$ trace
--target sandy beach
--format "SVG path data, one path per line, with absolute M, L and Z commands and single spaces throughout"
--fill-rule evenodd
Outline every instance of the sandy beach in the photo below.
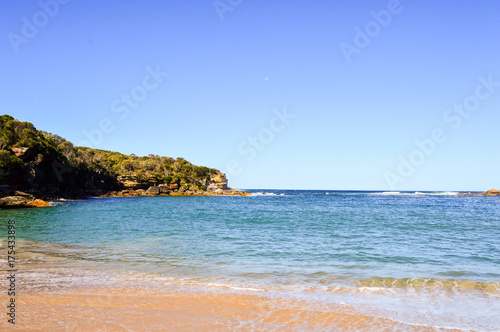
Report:
M 1 330 L 32 331 L 191 331 L 195 330 L 280 331 L 308 330 L 335 331 L 369 330 L 390 331 L 397 329 L 425 331 L 435 331 L 435 328 L 400 323 L 394 320 L 361 314 L 350 306 L 340 304 L 335 306 L 305 301 L 235 293 L 194 292 L 187 290 L 151 292 L 145 289 L 93 289 L 82 291 L 67 291 L 55 294 L 48 292 L 22 294 L 19 298 L 17 322 L 15 328 L 3 319 L 0 324 Z M 3 304 L 6 300 L 3 295 L 0 300 Z

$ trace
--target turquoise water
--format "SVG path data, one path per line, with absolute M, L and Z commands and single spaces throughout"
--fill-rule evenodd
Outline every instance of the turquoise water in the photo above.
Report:
M 334 289 L 387 290 L 386 295 L 377 298 L 377 308 L 392 309 L 396 295 L 399 301 L 418 291 L 420 302 L 443 295 L 439 310 L 434 310 L 436 324 L 462 325 L 466 327 L 500 328 L 500 323 L 493 312 L 499 309 L 500 277 L 500 197 L 458 196 L 454 193 L 309 191 L 251 190 L 252 197 L 160 197 L 94 198 L 76 201 L 58 201 L 48 208 L 0 211 L 4 227 L 9 217 L 17 221 L 17 236 L 25 241 L 24 251 L 36 256 L 26 258 L 27 264 L 36 260 L 51 261 L 54 268 L 60 268 L 61 284 L 70 279 L 88 283 L 91 273 L 111 271 L 164 280 L 189 280 L 244 289 L 259 289 L 281 291 L 292 296 L 321 298 L 326 301 L 339 301 Z M 447 322 L 443 314 L 448 305 L 461 312 L 460 321 Z M 373 298 L 355 296 L 341 298 L 354 303 L 373 303 Z M 62 271 L 72 266 L 79 267 L 82 276 L 70 278 Z M 33 286 L 43 279 L 39 270 L 32 270 Z M 407 304 L 415 310 L 427 307 L 414 301 Z
M 317 274 L 360 279 L 375 277 L 409 278 L 414 277 L 468 279 L 491 282 L 500 280 L 500 198 L 486 197 L 459 197 L 451 195 L 393 194 L 354 192 L 288 191 L 266 191 L 267 195 L 248 197 L 148 197 L 95 199 L 58 203 L 55 208 L 14 211 L 2 211 L 3 217 L 17 219 L 18 235 L 27 240 L 82 246 L 82 259 L 128 264 L 132 263 L 147 271 L 166 272 L 180 268 L 191 268 L 208 275 L 222 271 L 226 276 L 247 273 L 277 275 L 298 274 L 306 276 Z M 85 251 L 86 247 L 92 248 L 87 258 Z M 99 248 L 103 248 L 98 254 L 92 249 Z

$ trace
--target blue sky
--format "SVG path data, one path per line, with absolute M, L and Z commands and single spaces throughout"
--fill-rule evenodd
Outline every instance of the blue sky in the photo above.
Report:
M 0 22 L 1 112 L 32 123 L 39 129 L 59 134 L 74 143 L 136 155 L 153 154 L 184 158 L 193 163 L 217 168 L 227 173 L 232 187 L 239 188 L 389 190 L 485 190 L 500 185 L 498 135 L 500 120 L 500 19 L 500 3 L 460 1 L 438 3 L 424 0 L 336 2 L 323 0 L 287 2 L 223 0 L 219 1 L 113 1 L 44 0 L 37 1 L 3 1 Z

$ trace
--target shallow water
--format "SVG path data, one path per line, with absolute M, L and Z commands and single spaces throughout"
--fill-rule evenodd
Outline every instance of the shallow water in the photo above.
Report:
M 454 193 L 299 191 L 280 191 L 258 190 L 250 197 L 161 197 L 97 198 L 79 201 L 56 201 L 51 208 L 0 211 L 4 231 L 8 219 L 17 220 L 19 282 L 25 294 L 83 292 L 95 289 L 147 289 L 156 292 L 181 289 L 225 296 L 255 296 L 265 302 L 285 303 L 303 314 L 304 325 L 315 306 L 345 314 L 339 307 L 346 306 L 362 319 L 379 320 L 380 325 L 403 324 L 408 330 L 451 328 L 485 330 L 500 330 L 500 244 L 500 197 L 458 196 Z M 368 323 L 357 329 L 370 330 Z

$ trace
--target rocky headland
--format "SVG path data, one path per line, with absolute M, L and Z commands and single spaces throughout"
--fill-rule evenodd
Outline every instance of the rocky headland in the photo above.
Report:
M 152 154 L 142 157 L 115 152 L 76 146 L 60 136 L 37 130 L 31 123 L 19 121 L 8 115 L 2 115 L 0 119 L 0 208 L 42 207 L 50 205 L 47 200 L 62 198 L 85 198 L 91 196 L 143 196 L 166 195 L 176 196 L 185 195 L 235 195 L 246 196 L 250 194 L 229 188 L 225 174 L 216 169 L 194 165 L 182 158 L 163 157 Z
M 216 174 L 204 183 L 209 183 L 205 190 L 198 189 L 191 186 L 181 186 L 177 183 L 165 183 L 150 185 L 150 183 L 143 183 L 135 176 L 124 176 L 118 177 L 118 181 L 124 189 L 112 191 L 100 196 L 118 196 L 122 197 L 166 195 L 173 196 L 209 196 L 218 195 L 241 196 L 247 196 L 251 195 L 248 193 L 232 189 L 227 186 L 227 180 L 223 173 L 219 174 Z
M 485 192 L 481 193 L 470 193 L 472 192 L 464 193 L 458 193 L 458 195 L 467 196 L 500 196 L 500 191 L 493 188 Z

